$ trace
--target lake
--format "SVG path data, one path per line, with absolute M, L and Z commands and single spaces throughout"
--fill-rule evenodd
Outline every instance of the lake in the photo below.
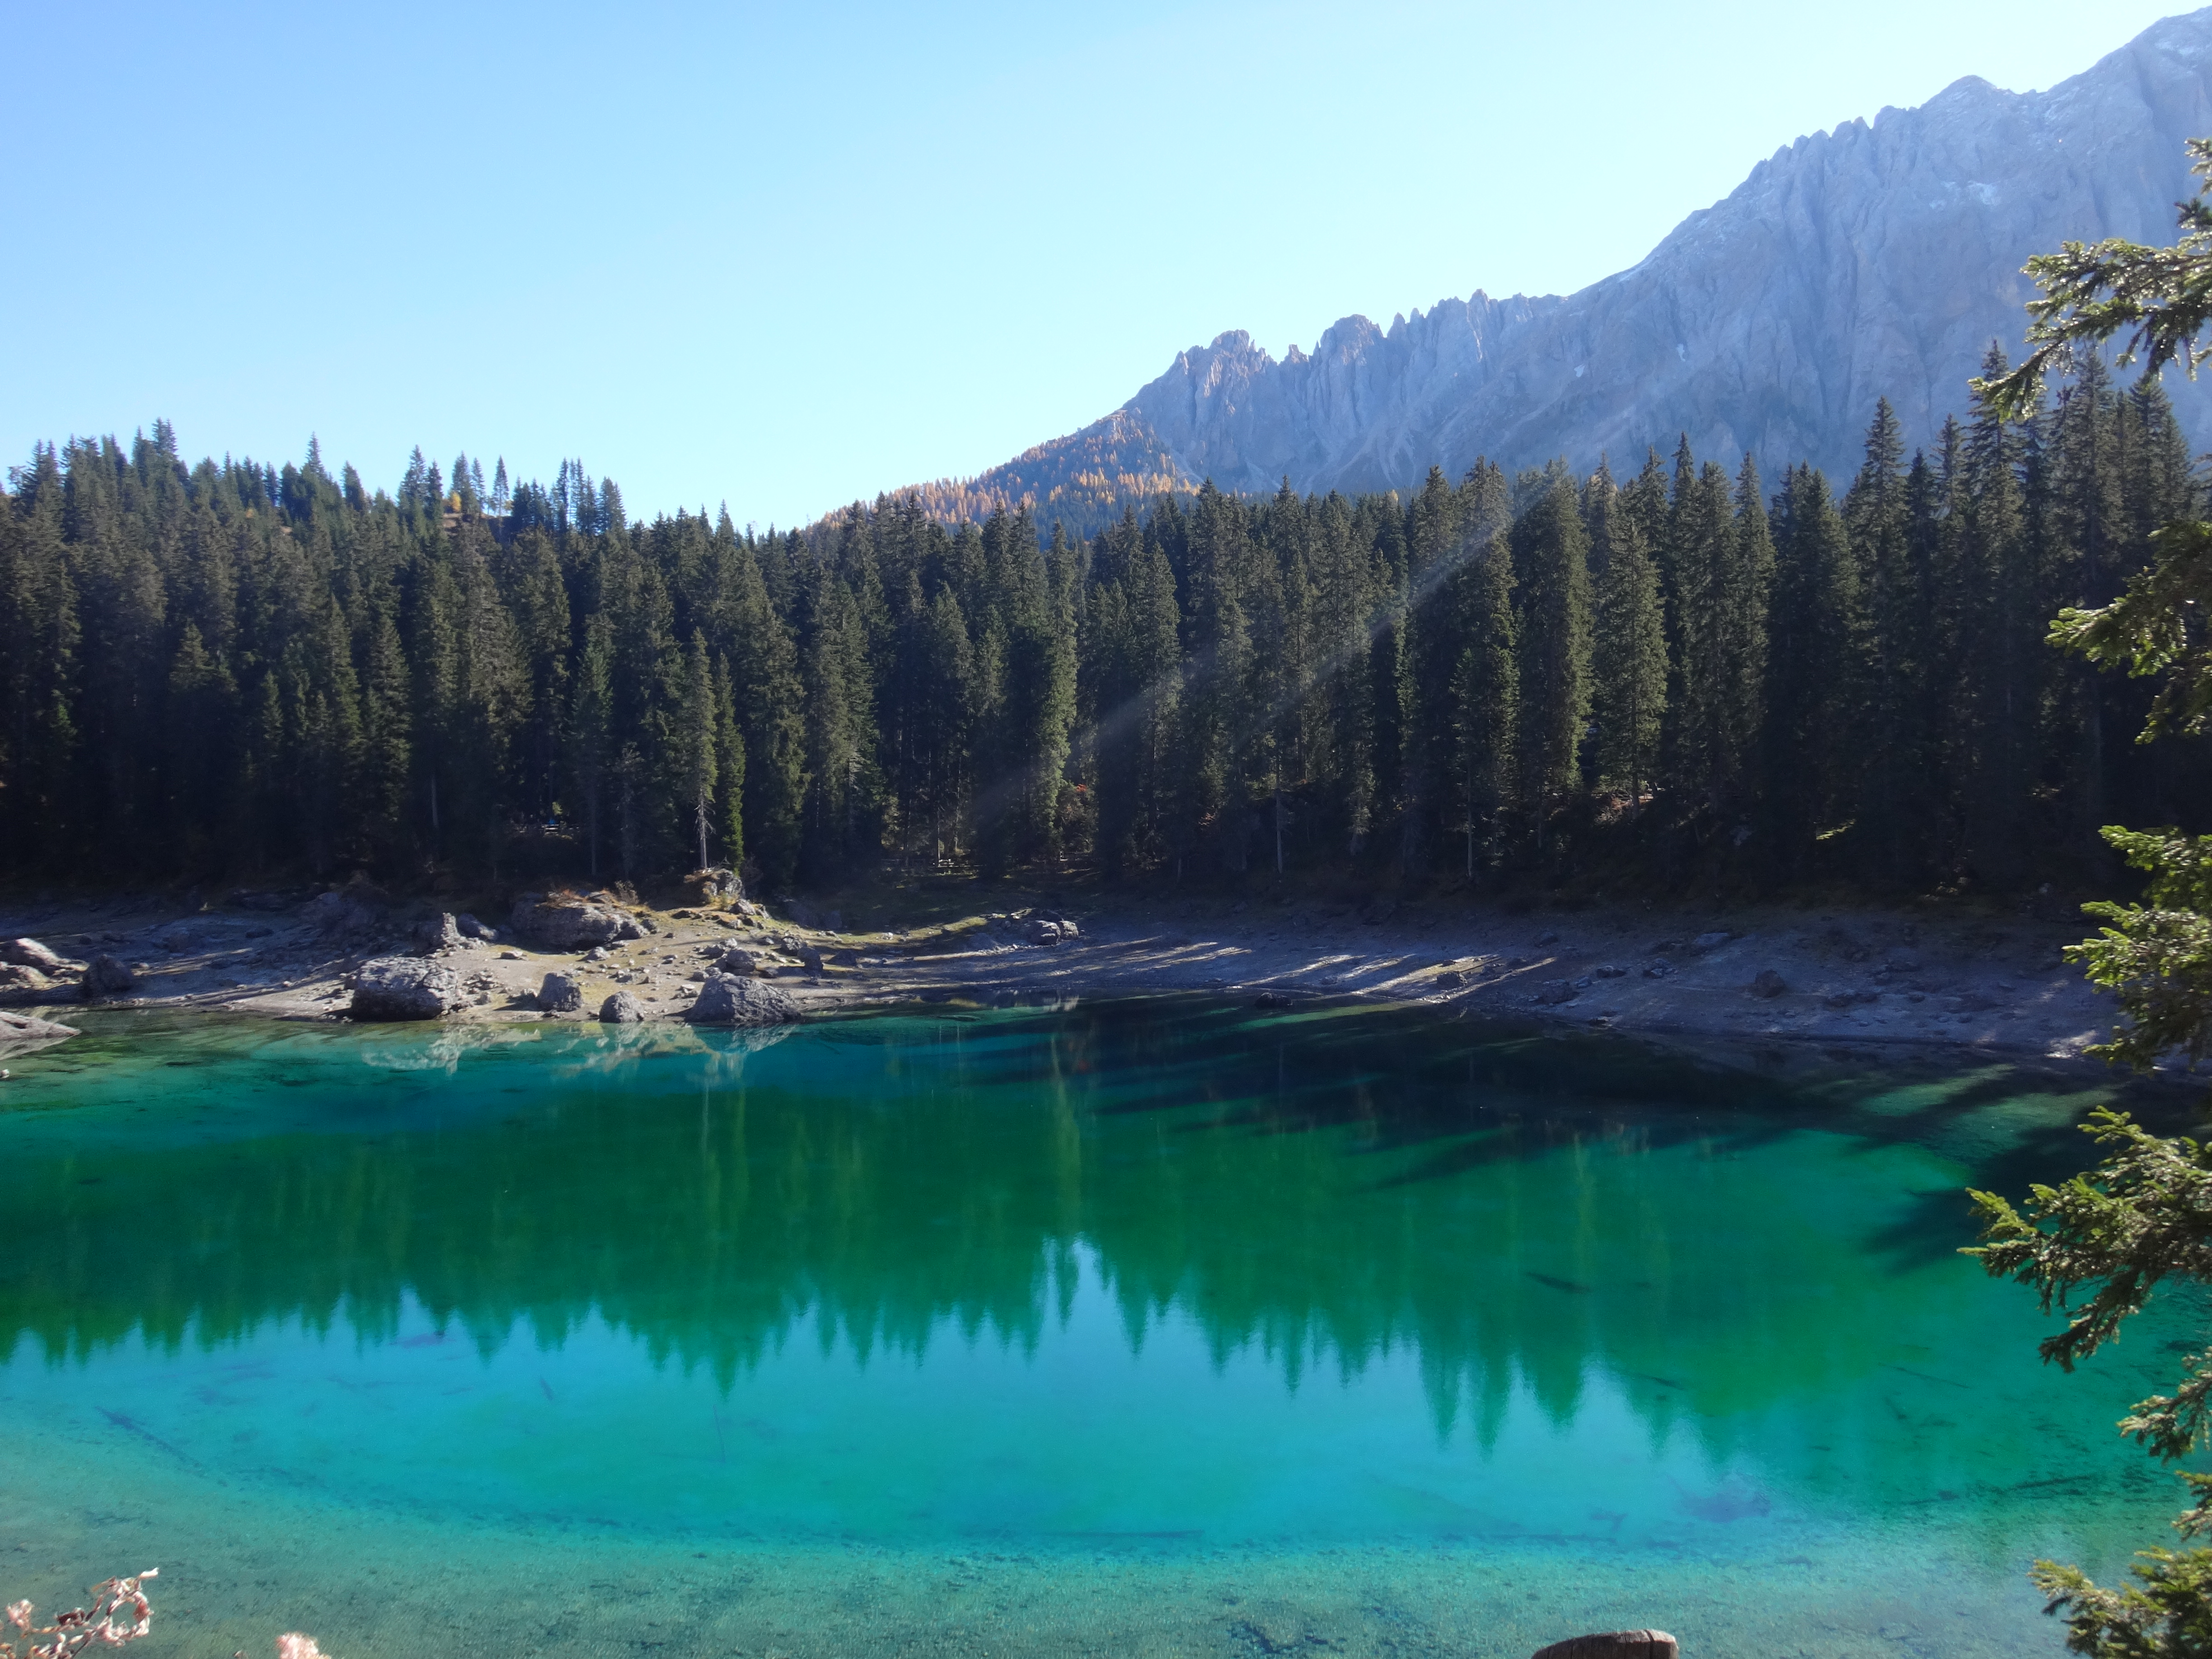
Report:
M 1043 1007 L 866 1013 L 761 1034 L 555 1024 L 381 1029 L 92 1015 L 83 1038 L 18 1061 L 0 1097 L 8 1253 L 0 1265 L 0 1594 L 53 1606 L 106 1574 L 160 1565 L 149 1656 L 266 1654 L 278 1630 L 306 1629 L 341 1659 L 402 1654 L 1452 1653 L 1512 1656 L 1578 1632 L 1651 1623 L 1683 1638 L 1685 1656 L 2060 1654 L 2023 1571 L 2039 1554 L 2116 1572 L 2183 1504 L 2181 1486 L 2112 1428 L 2130 1402 L 2167 1384 L 2201 1310 L 2175 1301 L 2070 1377 L 2039 1364 L 2033 1297 L 1955 1254 L 1972 1236 L 1961 1188 L 2020 1189 L 2087 1161 L 2074 1122 L 2108 1091 L 2098 1077 L 1947 1061 L 1656 1048 L 1368 1009 L 1257 1010 L 1218 1000 L 1154 998 Z

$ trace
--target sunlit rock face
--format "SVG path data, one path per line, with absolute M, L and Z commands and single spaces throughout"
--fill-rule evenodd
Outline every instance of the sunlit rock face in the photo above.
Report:
M 2192 192 L 2184 142 L 2212 132 L 2212 9 L 2162 21 L 2088 70 L 2044 93 L 2013 94 L 1968 77 L 1915 110 L 1893 110 L 1797 141 L 1760 164 L 1727 199 L 1691 216 L 1638 264 L 1569 296 L 1449 299 L 1382 329 L 1355 315 L 1279 362 L 1236 331 L 1186 352 L 1126 405 L 1190 477 L 1244 490 L 1410 488 L 1435 464 L 1455 473 L 1482 455 L 1516 467 L 1563 455 L 1584 466 L 1609 453 L 1618 471 L 1640 465 L 1647 444 L 1668 450 L 1683 432 L 1700 455 L 1730 461 L 1748 449 L 1770 470 L 1806 458 L 1835 473 L 1853 470 L 1877 398 L 1893 401 L 1913 443 L 1931 443 L 1947 415 L 1967 411 L 1966 384 L 1993 339 L 2017 356 L 2031 289 L 2021 267 L 2066 240 L 2172 240 L 2175 202 Z M 2193 441 L 2212 442 L 2212 393 L 2173 373 L 2167 385 Z M 1590 181 L 1593 211 L 1611 191 L 1640 189 L 1633 163 L 1616 179 Z

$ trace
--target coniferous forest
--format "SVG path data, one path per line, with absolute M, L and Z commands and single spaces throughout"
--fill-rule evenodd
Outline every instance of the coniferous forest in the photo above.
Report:
M 613 880 L 739 864 L 769 890 L 836 884 L 893 869 L 1072 870 L 1157 886 L 1267 872 L 1378 885 L 1775 887 L 1842 881 L 1877 890 L 2015 891 L 2046 880 L 2110 879 L 2096 828 L 2212 817 L 2212 772 L 2191 744 L 2136 745 L 2148 695 L 2045 644 L 2062 605 L 2106 604 L 2149 557 L 2151 532 L 2203 507 L 2185 442 L 2156 383 L 2122 386 L 2094 364 L 2033 420 L 2005 424 L 1978 408 L 1911 454 L 1887 404 L 1873 413 L 1862 467 L 1839 486 L 1805 465 L 1763 478 L 1750 459 L 1655 452 L 1619 470 L 1435 472 L 1410 496 L 1156 495 L 1087 539 L 1018 514 L 948 526 L 913 495 L 857 505 L 803 532 L 757 536 L 720 514 L 629 520 L 617 487 L 567 463 L 550 487 L 415 457 L 395 497 L 366 492 L 352 468 L 183 461 L 172 432 L 37 448 L 0 507 L 0 869 L 21 879 L 196 879 L 256 872 Z

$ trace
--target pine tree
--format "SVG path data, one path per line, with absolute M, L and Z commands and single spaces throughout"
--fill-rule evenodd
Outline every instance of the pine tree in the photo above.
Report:
M 1249 551 L 1243 512 L 1236 500 L 1209 487 L 1200 493 L 1190 526 L 1190 590 L 1185 653 L 1188 662 L 1181 738 L 1184 776 L 1178 792 L 1180 823 L 1173 834 L 1179 858 L 1208 839 L 1225 868 L 1241 872 L 1247 860 L 1247 768 L 1254 732 L 1250 702 L 1253 647 L 1244 606 L 1243 579 Z
M 362 684 L 362 753 L 359 797 L 364 836 L 378 858 L 391 861 L 403 850 L 411 781 L 413 695 L 390 593 L 380 594 L 371 617 Z
M 713 670 L 702 635 L 694 630 L 686 650 L 685 694 L 680 711 L 680 736 L 684 775 L 697 854 L 696 868 L 702 871 L 710 867 L 709 838 L 713 825 L 719 770 L 718 716 L 720 709 Z
M 1520 670 L 1521 737 L 1518 775 L 1540 841 L 1550 810 L 1579 788 L 1580 754 L 1590 706 L 1591 623 L 1585 533 L 1572 481 L 1562 473 L 1544 488 L 1516 527 L 1514 539 L 1519 596 L 1517 635 Z
M 2051 422 L 2054 546 L 2049 550 L 2053 588 L 2060 604 L 2081 608 L 2100 608 L 2118 598 L 2127 568 L 2125 545 L 2128 517 L 2122 503 L 2118 401 L 2102 361 L 2093 354 L 2084 359 L 2077 380 L 2061 393 Z M 2090 835 L 2108 819 L 2109 753 L 2114 746 L 2112 696 L 2094 668 L 2085 663 L 2073 666 L 2066 691 L 2075 741 L 2071 763 L 2077 834 Z
M 208 653 L 196 625 L 188 619 L 184 625 L 166 687 L 169 777 L 167 805 L 171 821 L 185 842 L 185 856 L 196 866 L 221 866 L 225 830 L 237 814 L 234 773 L 240 738 L 235 729 L 237 689 L 226 665 Z
M 1453 775 L 1460 787 L 1466 876 L 1474 876 L 1479 861 L 1494 861 L 1503 850 L 1516 798 L 1521 694 L 1521 674 L 1513 603 L 1513 550 L 1506 530 L 1494 532 L 1486 551 L 1468 562 L 1461 579 L 1463 644 L 1449 687 Z
M 61 480 L 55 451 L 42 445 L 20 481 L 12 511 L 0 515 L 0 683 L 5 684 L 7 787 L 0 794 L 11 868 L 39 867 L 66 855 L 82 824 L 69 787 L 80 740 L 74 704 L 82 641 L 76 585 L 70 574 L 61 520 Z
M 745 755 L 731 678 L 726 664 L 717 660 L 714 669 L 715 771 L 719 793 L 714 826 L 723 845 L 726 861 L 732 871 L 742 867 L 744 857 L 743 806 Z
M 568 772 L 575 789 L 585 834 L 588 872 L 594 881 L 599 878 L 604 817 L 614 759 L 611 625 L 605 613 L 594 613 L 586 623 L 584 645 L 573 680 L 572 700 L 567 727 L 568 740 Z
M 1887 399 L 1880 399 L 1865 441 L 1863 462 L 1841 508 L 1863 586 L 1867 650 L 1865 697 L 1868 766 L 1858 823 L 1869 867 L 1894 881 L 1906 878 L 1924 854 L 1936 811 L 1929 781 L 1937 742 L 1941 639 L 1927 544 L 1913 534 L 1900 426 Z
M 748 538 L 735 543 L 733 566 L 734 606 L 731 669 L 746 757 L 744 842 L 772 890 L 788 884 L 798 867 L 806 783 L 804 710 L 794 643 L 781 615 L 771 603 L 769 589 L 758 562 L 758 548 Z
M 1978 400 L 1973 424 L 1966 432 L 1952 465 L 1963 470 L 1963 488 L 1953 499 L 1964 516 L 1954 552 L 1961 588 L 1953 609 L 1958 617 L 1959 685 L 1954 696 L 1960 744 L 1953 763 L 1961 789 L 1965 853 L 1984 878 L 2002 888 L 2017 880 L 2029 855 L 2022 836 L 2034 781 L 2033 746 L 2045 655 L 2041 638 L 2047 622 L 2031 570 L 2017 439 L 1986 402 Z
M 1856 734 L 1865 721 L 1865 633 L 1859 551 L 1821 474 L 1801 463 L 1786 479 L 1773 519 L 1778 556 L 1769 627 L 1773 667 L 1766 710 L 1765 814 L 1772 857 L 1781 873 L 1802 878 L 1816 843 L 1850 828 L 1861 800 L 1861 776 L 1869 752 Z
M 1739 468 L 1733 500 L 1733 517 L 1719 600 L 1723 611 L 1721 634 L 1723 734 L 1740 800 L 1756 793 L 1743 775 L 1753 770 L 1765 715 L 1769 653 L 1767 626 L 1776 560 L 1767 507 L 1755 461 L 1747 452 Z M 1854 612 L 1850 616 L 1855 672 L 1858 631 Z
M 1666 705 L 1668 673 L 1663 610 L 1657 570 L 1638 521 L 1601 469 L 1589 490 L 1592 543 L 1607 550 L 1596 591 L 1592 676 L 1600 777 L 1607 787 L 1625 790 L 1631 815 L 1641 811 L 1646 787 L 1656 775 Z
M 933 864 L 957 857 L 964 841 L 964 822 L 969 781 L 969 743 L 974 722 L 975 658 L 961 606 L 950 587 L 940 588 L 922 619 L 921 711 L 918 733 L 922 757 L 923 791 Z

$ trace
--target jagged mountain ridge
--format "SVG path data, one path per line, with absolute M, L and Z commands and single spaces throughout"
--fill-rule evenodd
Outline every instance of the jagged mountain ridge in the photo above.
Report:
M 1729 460 L 1748 449 L 1770 470 L 1806 458 L 1837 474 L 1852 470 L 1876 398 L 1889 397 L 1913 442 L 1932 441 L 1947 414 L 1965 412 L 1967 382 L 1993 338 L 2017 355 L 2032 289 L 2020 267 L 2066 240 L 2172 240 L 2174 202 L 2193 192 L 2184 142 L 2212 132 L 2212 8 L 2162 21 L 2088 70 L 2043 93 L 2014 94 L 1968 76 L 1921 105 L 1800 138 L 1759 165 L 1729 198 L 1691 215 L 1638 264 L 1569 295 L 1450 298 L 1383 328 L 1352 315 L 1279 362 L 1237 330 L 1187 351 L 1113 415 L 963 485 L 971 504 L 1028 504 L 1049 519 L 1054 487 L 1085 522 L 1100 505 L 1067 486 L 1073 477 L 1203 479 L 1249 493 L 1273 489 L 1285 475 L 1300 490 L 1408 489 L 1434 464 L 1455 472 L 1482 454 L 1515 467 L 1562 456 L 1583 467 L 1607 453 L 1628 466 L 1684 431 L 1701 455 Z M 2167 386 L 2192 441 L 2212 442 L 2212 386 L 2173 376 Z

